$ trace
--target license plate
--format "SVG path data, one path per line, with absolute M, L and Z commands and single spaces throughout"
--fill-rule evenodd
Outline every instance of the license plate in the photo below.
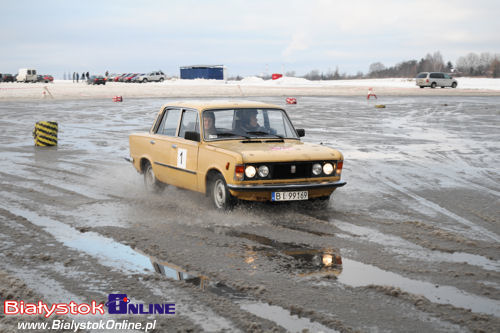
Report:
M 272 192 L 272 201 L 287 201 L 304 200 L 308 200 L 308 191 L 290 191 L 288 192 Z

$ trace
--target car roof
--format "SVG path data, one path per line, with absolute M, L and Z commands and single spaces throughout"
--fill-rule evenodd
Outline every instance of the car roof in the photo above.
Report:
M 239 101 L 217 100 L 194 100 L 190 101 L 179 101 L 166 104 L 162 106 L 162 109 L 166 107 L 177 107 L 192 108 L 201 111 L 209 109 L 215 109 L 238 108 L 272 108 L 283 109 L 282 107 L 275 105 L 266 103 L 251 101 Z

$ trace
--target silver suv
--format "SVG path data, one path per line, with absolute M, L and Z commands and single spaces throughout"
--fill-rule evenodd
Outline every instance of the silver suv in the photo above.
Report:
M 146 74 L 141 74 L 134 78 L 134 81 L 137 82 L 143 83 L 155 81 L 161 82 L 165 80 L 167 78 L 165 74 L 160 70 L 161 71 L 156 71 Z
M 441 88 L 448 87 L 457 88 L 457 81 L 447 74 L 440 72 L 421 72 L 416 77 L 416 85 L 421 88 L 428 87 L 435 88 L 439 85 Z

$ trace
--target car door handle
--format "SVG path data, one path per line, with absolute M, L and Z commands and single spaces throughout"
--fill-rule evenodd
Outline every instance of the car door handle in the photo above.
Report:
M 176 144 L 172 144 L 172 148 L 177 148 L 177 145 Z
M 155 144 L 155 141 L 154 140 L 150 140 L 150 144 Z

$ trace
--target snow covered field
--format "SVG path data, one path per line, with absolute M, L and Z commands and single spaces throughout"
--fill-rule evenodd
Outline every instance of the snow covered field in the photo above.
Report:
M 476 78 L 458 78 L 458 88 L 419 89 L 413 79 L 403 79 L 399 78 L 385 79 L 310 81 L 302 78 L 286 77 L 275 80 L 266 80 L 256 77 L 247 77 L 240 81 L 225 81 L 200 79 L 192 80 L 185 80 L 173 79 L 158 83 L 135 84 L 131 83 L 109 83 L 104 86 L 90 86 L 83 82 L 75 83 L 68 80 L 56 80 L 53 84 L 37 83 L 0 83 L 0 100 L 74 99 L 111 98 L 116 95 L 125 98 L 182 98 L 215 97 L 241 97 L 245 98 L 255 96 L 355 96 L 366 97 L 368 88 L 372 88 L 378 96 L 437 96 L 441 95 L 468 96 L 495 96 L 500 95 L 500 79 Z

